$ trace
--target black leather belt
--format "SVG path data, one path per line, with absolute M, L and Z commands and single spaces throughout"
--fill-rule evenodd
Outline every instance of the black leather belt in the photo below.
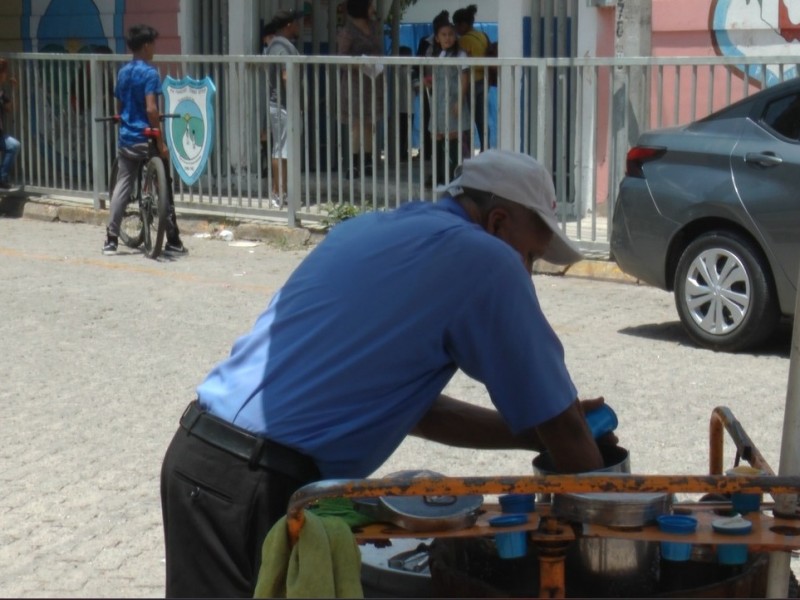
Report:
M 303 482 L 313 482 L 321 479 L 320 473 L 313 459 L 288 447 L 270 440 L 258 437 L 217 417 L 206 412 L 198 405 L 197 401 L 193 401 L 187 407 L 180 420 L 180 425 L 192 435 L 216 447 L 248 462 L 252 468 L 257 466 L 284 474 Z

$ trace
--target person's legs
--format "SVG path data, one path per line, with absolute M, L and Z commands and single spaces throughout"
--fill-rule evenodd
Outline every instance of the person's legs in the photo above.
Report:
M 103 254 L 114 254 L 117 250 L 119 231 L 126 207 L 129 201 L 134 181 L 137 176 L 141 159 L 132 157 L 121 150 L 118 153 L 118 166 L 116 183 L 112 193 L 109 214 L 109 218 L 106 231 L 106 241 L 103 248 Z
M 409 150 L 408 134 L 409 130 L 409 113 L 400 113 L 399 116 L 398 138 L 399 144 L 399 158 L 400 162 L 405 162 L 410 159 Z
M 4 187 L 10 187 L 9 180 L 10 172 L 13 165 L 20 150 L 21 146 L 20 142 L 15 138 L 7 134 L 3 134 L 3 140 L 5 149 L 2 160 L 0 163 L 0 184 L 5 184 Z
M 272 182 L 271 189 L 272 193 L 271 202 L 280 206 L 286 194 L 288 175 L 288 114 L 286 109 L 275 104 L 270 104 L 271 129 L 272 137 Z
M 363 135 L 364 161 L 364 174 L 369 177 L 373 172 L 373 122 L 366 117 L 362 123 Z
M 436 176 L 435 184 L 438 185 L 444 184 L 446 168 L 446 140 L 442 138 L 436 140 L 435 145 Z
M 448 159 L 448 182 L 455 178 L 455 170 L 460 161 L 459 156 L 459 149 L 462 144 L 460 139 L 457 137 L 448 140 L 448 150 L 449 154 Z M 445 179 L 444 173 L 440 176 Z M 469 158 L 465 153 L 464 158 Z
M 166 228 L 167 240 L 164 249 L 165 252 L 182 254 L 187 252 L 180 238 L 180 231 L 178 226 L 173 194 L 169 194 L 169 198 Z M 172 190 L 172 180 L 170 174 L 170 169 L 169 164 L 165 164 L 167 179 L 167 184 L 170 190 Z
M 166 597 L 252 597 L 260 568 L 263 542 L 271 526 L 286 513 L 289 497 L 304 483 L 258 467 L 251 468 L 246 461 L 208 444 L 179 427 L 165 455 L 161 473 L 161 495 L 166 553 Z
M 484 113 L 485 105 L 485 84 L 484 79 L 475 83 L 475 102 L 474 106 L 475 118 L 475 122 L 480 142 L 481 151 L 485 151 L 488 147 L 488 132 L 484 133 L 485 121 Z M 472 156 L 472 152 L 470 150 L 470 156 Z

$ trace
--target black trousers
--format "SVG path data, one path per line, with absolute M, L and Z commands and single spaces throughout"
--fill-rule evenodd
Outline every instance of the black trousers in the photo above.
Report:
M 166 597 L 245 597 L 252 598 L 261 562 L 262 544 L 271 526 L 285 514 L 290 496 L 309 481 L 300 481 L 291 476 L 262 468 L 212 445 L 179 427 L 166 453 L 161 472 L 161 493 L 166 552 Z

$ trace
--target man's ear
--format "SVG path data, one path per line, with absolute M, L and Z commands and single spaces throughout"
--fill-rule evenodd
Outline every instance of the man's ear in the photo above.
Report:
M 492 208 L 487 216 L 486 227 L 487 232 L 497 237 L 499 230 L 506 225 L 506 221 L 510 218 L 510 213 L 503 207 L 497 206 Z

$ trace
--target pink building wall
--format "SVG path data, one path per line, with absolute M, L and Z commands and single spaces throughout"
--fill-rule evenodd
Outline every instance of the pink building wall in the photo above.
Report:
M 650 55 L 658 57 L 759 56 L 797 56 L 800 63 L 800 0 L 652 0 L 652 13 Z M 748 71 L 738 66 L 708 68 L 683 65 L 654 70 L 650 82 L 650 120 L 642 128 L 647 129 L 685 124 L 705 116 L 759 90 L 765 80 L 769 86 L 783 76 L 777 66 L 751 67 Z M 604 203 L 614 191 L 608 189 L 608 146 L 609 132 L 608 113 L 609 83 L 606 76 L 598 84 L 599 101 L 597 131 L 598 149 L 597 203 Z M 614 56 L 615 46 L 616 16 L 614 9 L 599 9 L 598 16 L 597 56 Z M 784 75 L 797 76 L 796 66 Z
M 157 52 L 167 54 L 181 54 L 181 41 L 178 35 L 179 0 L 0 0 L 0 51 L 11 52 L 62 52 L 69 53 L 109 51 L 116 53 L 128 53 L 125 43 L 125 33 L 130 25 L 137 23 L 146 23 L 156 28 L 160 34 Z

